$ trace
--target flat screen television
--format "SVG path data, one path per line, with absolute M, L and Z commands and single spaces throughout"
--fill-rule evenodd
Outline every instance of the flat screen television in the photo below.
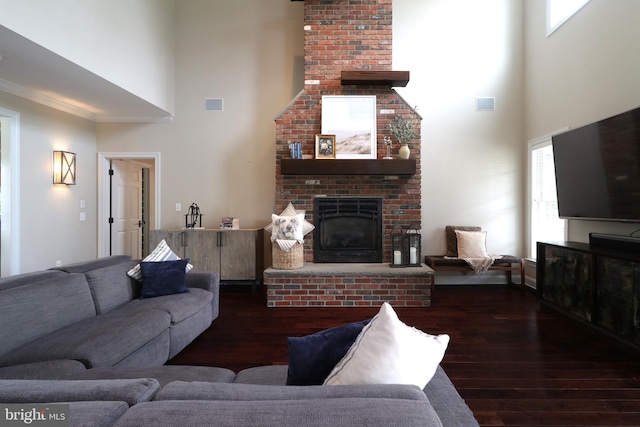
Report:
M 640 108 L 632 110 L 552 137 L 552 145 L 554 158 L 559 217 L 569 219 L 585 219 L 640 222 Z

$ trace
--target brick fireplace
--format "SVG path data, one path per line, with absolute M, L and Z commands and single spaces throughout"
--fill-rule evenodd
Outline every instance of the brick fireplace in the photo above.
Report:
M 391 136 L 387 126 L 392 119 L 403 118 L 414 121 L 420 134 L 420 116 L 399 96 L 390 83 L 362 84 L 349 84 L 340 78 L 343 71 L 367 71 L 379 72 L 392 71 L 392 0 L 305 0 L 304 13 L 305 84 L 303 90 L 276 119 L 276 212 L 281 212 L 291 201 L 297 210 L 306 210 L 306 220 L 314 222 L 314 198 L 319 197 L 369 197 L 382 199 L 382 264 L 388 264 L 391 256 L 390 232 L 396 224 L 407 226 L 421 223 L 421 152 L 419 139 L 411 143 L 411 157 L 416 165 L 415 174 L 373 174 L 348 170 L 343 172 L 298 174 L 283 174 L 282 160 L 290 158 L 289 144 L 298 141 L 302 142 L 302 153 L 313 156 L 315 152 L 315 135 L 321 133 L 321 100 L 323 95 L 376 95 L 377 158 L 382 159 L 386 154 L 383 137 Z M 265 273 L 269 306 L 292 305 L 276 295 L 285 281 L 290 285 L 289 279 L 283 280 Z M 336 304 L 335 292 L 325 288 L 325 294 L 305 301 L 298 299 L 296 305 L 321 305 Z M 314 239 L 311 232 L 304 240 L 305 263 L 313 264 Z M 421 288 L 422 296 L 407 296 L 404 301 L 396 300 L 402 305 L 417 305 L 417 299 L 429 300 Z M 359 300 L 345 305 L 375 305 L 376 298 Z M 394 139 L 392 157 L 398 159 L 398 144 Z M 322 160 L 322 162 L 340 162 L 344 160 Z M 337 274 L 331 282 L 341 282 Z M 306 281 L 314 282 L 312 277 L 306 277 Z M 367 265 L 363 264 L 362 270 L 367 270 Z M 424 286 L 430 289 L 430 282 Z

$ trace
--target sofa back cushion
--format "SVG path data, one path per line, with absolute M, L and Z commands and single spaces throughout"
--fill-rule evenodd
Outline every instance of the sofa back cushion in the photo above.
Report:
M 100 258 L 65 265 L 51 268 L 51 270 L 57 270 L 69 273 L 85 273 L 92 270 L 95 270 L 124 262 L 130 261 L 132 256 L 126 255 L 113 255 Z
M 45 270 L 43 271 L 39 271 L 10 276 L 0 278 L 0 291 L 16 287 L 43 281 L 62 276 L 66 276 L 65 272 L 53 270 Z
M 137 261 L 129 260 L 102 268 L 88 271 L 84 273 L 92 293 L 96 309 L 97 314 L 104 314 L 138 297 L 140 292 L 140 284 L 126 274 L 131 268 L 137 264 Z
M 10 289 L 0 292 L 0 355 L 4 354 L 68 325 L 96 315 L 91 293 L 84 275 L 78 274 L 68 274 L 48 280 Z

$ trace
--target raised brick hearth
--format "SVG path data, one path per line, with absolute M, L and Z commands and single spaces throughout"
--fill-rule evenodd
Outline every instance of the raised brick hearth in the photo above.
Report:
M 384 300 L 395 306 L 414 307 L 429 307 L 431 303 L 431 293 L 433 270 L 426 266 L 400 269 L 390 267 L 386 264 L 319 264 L 307 263 L 302 269 L 290 270 L 267 269 L 264 274 L 264 281 L 267 292 L 267 303 L 268 307 L 333 306 L 353 307 L 362 306 L 379 306 Z
M 275 275 L 268 270 L 265 274 L 265 282 L 272 297 L 268 302 L 269 306 L 290 305 L 282 301 L 297 301 L 294 305 L 378 305 L 383 300 L 393 299 L 395 305 L 419 305 L 415 294 L 389 291 L 391 287 L 417 286 L 413 289 L 429 306 L 430 293 L 418 289 L 430 289 L 430 276 L 405 274 L 412 269 L 389 269 L 391 246 L 389 235 L 395 224 L 406 226 L 421 224 L 421 150 L 419 138 L 411 144 L 411 158 L 416 160 L 416 174 L 399 176 L 343 174 L 282 175 L 281 160 L 290 158 L 289 143 L 301 141 L 303 154 L 315 155 L 315 135 L 321 133 L 321 99 L 323 95 L 375 95 L 377 100 L 377 159 L 385 157 L 384 136 L 390 136 L 387 126 L 392 119 L 403 118 L 415 121 L 419 135 L 421 117 L 397 93 L 390 85 L 341 85 L 341 71 L 392 71 L 392 0 L 305 0 L 304 11 L 305 57 L 305 88 L 276 119 L 276 211 L 281 212 L 291 201 L 298 210 L 306 210 L 306 220 L 313 222 L 314 198 L 319 196 L 340 197 L 377 197 L 383 199 L 383 264 L 374 268 L 385 268 L 389 271 L 367 275 L 371 268 L 366 266 L 343 277 L 326 266 L 327 271 L 313 276 L 307 271 L 298 270 Z M 313 237 L 311 232 L 305 237 L 304 252 L 305 263 L 313 264 Z M 394 141 L 392 156 L 398 158 L 398 143 Z M 291 283 L 294 277 L 302 283 Z M 330 163 L 341 160 L 322 160 Z M 400 277 L 396 283 L 394 276 Z

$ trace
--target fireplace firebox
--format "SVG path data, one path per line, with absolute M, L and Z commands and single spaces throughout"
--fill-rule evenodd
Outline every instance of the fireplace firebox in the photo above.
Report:
M 313 259 L 315 263 L 377 263 L 382 262 L 383 247 L 382 242 L 382 198 L 316 197 L 314 201 L 314 240 Z

